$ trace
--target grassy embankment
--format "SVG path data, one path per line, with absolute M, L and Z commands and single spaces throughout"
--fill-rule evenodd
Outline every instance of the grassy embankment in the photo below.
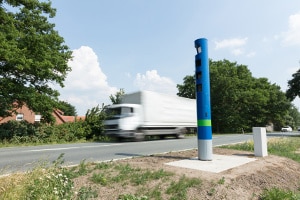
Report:
M 187 190 L 192 187 L 201 186 L 201 180 L 190 178 L 183 176 L 179 179 L 175 181 L 171 179 L 174 174 L 163 170 L 151 171 L 133 167 L 127 164 L 118 164 L 114 162 L 94 164 L 82 162 L 76 167 L 68 168 L 62 167 L 63 163 L 63 156 L 60 156 L 49 168 L 49 164 L 42 163 L 33 170 L 27 173 L 14 174 L 0 178 L 0 199 L 63 199 L 84 199 L 97 198 L 98 192 L 93 187 L 82 186 L 79 188 L 74 188 L 74 180 L 84 176 L 89 175 L 89 181 L 99 186 L 113 186 L 114 184 L 129 185 L 140 188 L 136 194 L 119 194 L 119 200 L 135 200 L 162 199 L 162 195 L 168 195 L 169 199 L 177 200 L 186 199 Z M 271 154 L 282 156 L 292 159 L 300 163 L 300 154 L 296 152 L 300 150 L 300 137 L 290 138 L 272 139 L 268 141 L 268 152 Z M 291 191 L 284 191 L 277 188 L 267 190 L 260 196 L 262 200 L 273 199 L 300 199 L 300 187 L 299 192 L 295 193 Z M 226 146 L 222 148 L 238 149 L 239 150 L 254 151 L 254 146 L 253 141 L 249 141 L 241 144 Z M 158 184 L 154 187 L 145 189 L 146 184 L 155 180 Z M 166 189 L 162 191 L 160 186 L 164 184 Z M 223 180 L 219 180 L 217 184 L 222 184 Z

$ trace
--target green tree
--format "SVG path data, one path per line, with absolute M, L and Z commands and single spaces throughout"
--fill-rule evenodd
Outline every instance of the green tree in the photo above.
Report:
M 284 121 L 284 115 L 285 117 L 289 113 L 293 106 L 290 101 L 286 98 L 285 93 L 281 91 L 281 88 L 275 84 L 268 84 L 270 85 L 265 84 L 266 85 L 265 92 L 265 96 L 266 94 L 268 96 L 268 100 L 267 104 L 266 109 L 268 112 L 268 121 L 273 123 L 275 127 L 276 130 L 280 130 L 282 126 L 286 125 Z
M 292 127 L 297 129 L 300 125 L 300 114 L 298 110 L 295 106 L 295 105 L 292 104 L 289 110 L 287 115 L 285 116 L 285 120 L 284 125 L 288 125 Z
M 292 75 L 292 79 L 288 81 L 288 88 L 286 92 L 286 94 L 287 98 L 291 101 L 293 101 L 297 96 L 300 97 L 300 68 L 297 72 Z
M 285 118 L 291 105 L 286 98 L 284 93 L 280 91 L 280 87 L 274 84 L 269 83 L 266 78 L 254 78 L 246 65 L 239 65 L 235 62 L 231 62 L 227 60 L 215 61 L 210 60 L 210 76 L 211 102 L 213 131 L 221 133 L 232 132 L 251 131 L 253 126 L 264 126 L 272 122 L 278 128 L 284 124 Z M 187 76 L 183 79 L 188 81 L 184 81 L 183 87 L 185 92 L 180 91 L 178 96 L 191 97 L 195 92 L 194 80 L 189 80 L 195 76 Z
M 219 132 L 240 132 L 247 129 L 247 125 L 250 120 L 248 114 L 249 112 L 253 112 L 256 108 L 248 107 L 244 106 L 249 104 L 252 101 L 248 98 L 255 99 L 254 95 L 260 97 L 259 93 L 253 94 L 253 90 L 249 90 L 249 84 L 254 81 L 250 72 L 246 66 L 240 65 L 239 66 L 235 63 L 229 62 L 230 61 L 226 60 L 221 61 L 210 61 L 211 94 L 212 114 L 212 119 L 213 127 L 214 131 Z M 247 114 L 247 117 L 244 115 Z
M 47 20 L 55 16 L 56 10 L 52 8 L 50 2 L 40 2 L 37 0 L 0 0 L 0 94 L 1 101 L 0 108 L 0 116 L 3 117 L 10 115 L 16 108 L 26 104 L 31 110 L 41 113 L 45 121 L 53 121 L 52 112 L 57 105 L 57 98 L 60 94 L 49 85 L 53 84 L 57 84 L 63 88 L 63 82 L 70 68 L 68 67 L 67 62 L 71 57 L 71 52 L 68 47 L 64 44 L 64 40 L 54 28 L 56 26 Z
M 113 105 L 114 104 L 120 104 L 121 102 L 122 97 L 126 94 L 125 93 L 124 89 L 120 89 L 115 95 L 110 95 L 109 97 Z
M 106 105 L 105 107 L 103 103 L 101 108 L 99 105 L 98 105 L 87 111 L 85 119 L 85 123 L 89 131 L 86 132 L 88 132 L 86 135 L 86 139 L 91 139 L 95 137 L 98 138 L 103 134 L 104 129 L 104 125 L 103 121 L 106 119 L 106 115 L 105 111 Z
M 64 101 L 59 101 L 58 106 L 57 108 L 64 112 L 64 115 L 67 116 L 77 116 L 77 113 L 75 107 L 69 103 Z
M 183 78 L 183 84 L 177 84 L 178 93 L 176 94 L 179 96 L 188 98 L 192 99 L 196 99 L 195 82 L 195 77 L 193 76 L 188 75 Z

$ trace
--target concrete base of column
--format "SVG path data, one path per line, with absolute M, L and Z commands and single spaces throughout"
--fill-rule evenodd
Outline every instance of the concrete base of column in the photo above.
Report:
M 212 140 L 198 140 L 198 159 L 200 160 L 207 161 L 211 161 L 212 159 Z

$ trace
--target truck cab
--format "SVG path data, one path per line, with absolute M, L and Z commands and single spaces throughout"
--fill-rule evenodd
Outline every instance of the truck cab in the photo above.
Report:
M 109 106 L 108 105 L 106 112 L 108 116 L 106 120 L 104 122 L 105 130 L 105 134 L 112 137 L 123 138 L 136 138 L 136 131 L 141 124 L 142 122 L 141 106 L 137 104 L 117 104 Z

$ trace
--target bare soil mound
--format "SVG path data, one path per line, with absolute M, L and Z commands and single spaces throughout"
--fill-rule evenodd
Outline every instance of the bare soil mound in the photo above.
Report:
M 187 177 L 200 179 L 202 182 L 201 186 L 188 189 L 187 194 L 187 199 L 191 200 L 200 199 L 234 199 L 238 200 L 243 199 L 259 199 L 259 195 L 263 192 L 264 189 L 277 188 L 294 191 L 299 191 L 300 185 L 300 164 L 292 160 L 277 156 L 270 155 L 266 157 L 257 157 L 255 161 L 218 173 L 209 172 L 183 168 L 166 165 L 169 162 L 197 157 L 197 150 L 187 150 L 189 151 L 172 152 L 164 154 L 154 155 L 143 157 L 138 157 L 130 159 L 115 161 L 116 162 L 129 164 L 131 166 L 151 170 L 158 170 L 162 169 L 175 174 L 170 181 L 178 179 L 183 176 Z M 117 199 L 120 194 L 136 194 L 140 189 L 131 185 L 117 184 L 106 186 L 97 187 L 98 195 L 98 199 Z M 250 157 L 254 157 L 253 153 L 241 151 L 218 148 L 214 148 L 214 154 L 227 155 L 238 155 Z M 155 187 L 159 184 L 162 191 L 166 191 L 165 184 L 154 182 L 152 181 L 143 186 L 144 190 L 145 190 Z M 77 186 L 84 184 L 89 184 L 88 177 L 82 177 L 76 180 Z M 162 193 L 162 199 L 169 199 L 168 195 Z

